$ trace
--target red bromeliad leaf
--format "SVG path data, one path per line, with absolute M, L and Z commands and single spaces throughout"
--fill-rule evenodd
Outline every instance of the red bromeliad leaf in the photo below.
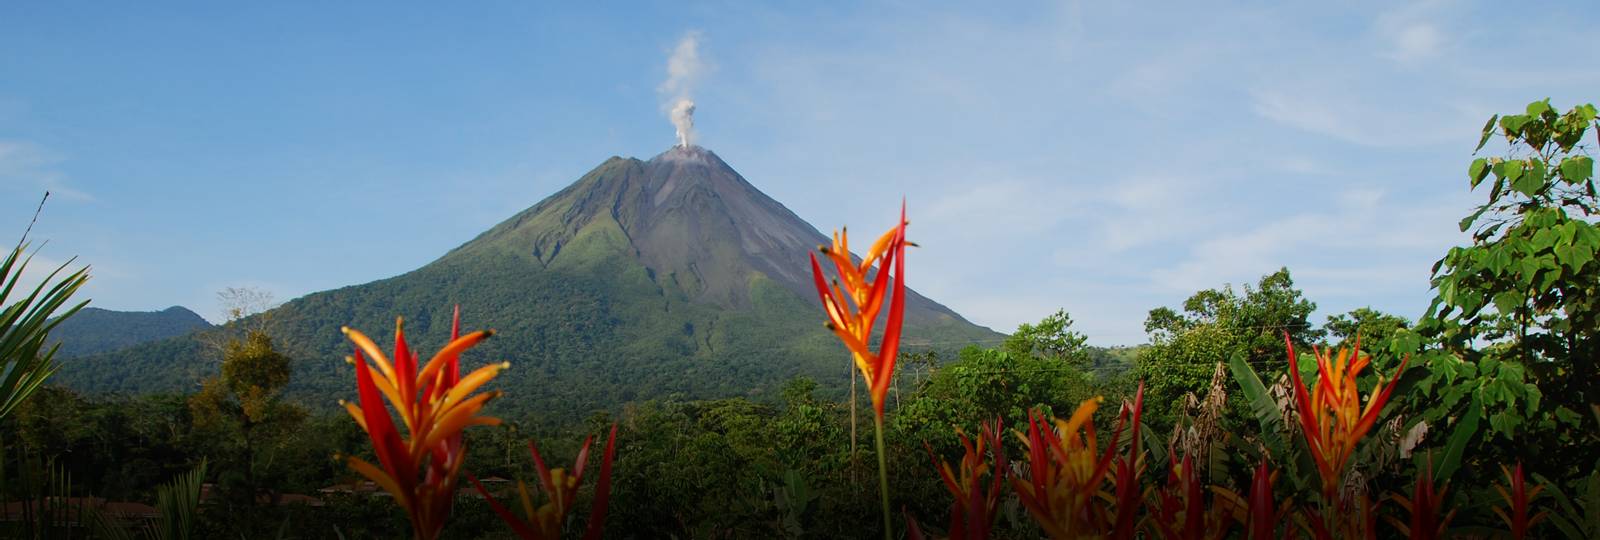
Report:
M 596 486 L 594 499 L 584 540 L 599 540 L 603 534 L 604 526 L 609 500 L 612 466 L 615 454 L 615 448 L 617 429 L 617 425 L 613 423 L 602 458 L 601 468 Z
M 414 475 L 398 473 L 412 470 L 414 466 L 386 408 L 359 349 L 355 355 L 359 399 L 370 439 L 373 443 L 374 451 L 386 473 L 398 484 L 401 489 L 409 493 L 415 487 Z
M 1273 540 L 1274 529 L 1279 517 L 1276 511 L 1276 504 L 1273 496 L 1271 472 L 1268 462 L 1264 460 L 1257 467 L 1252 480 L 1252 488 L 1249 496 L 1248 517 L 1248 540 Z
M 1403 359 L 1393 379 L 1386 385 L 1382 385 L 1381 378 L 1379 382 L 1382 389 L 1377 395 L 1370 398 L 1366 413 L 1362 415 L 1360 421 L 1352 431 L 1357 439 L 1363 436 L 1376 424 L 1379 414 L 1395 389 L 1409 361 L 1409 355 Z
M 468 473 L 467 477 L 501 520 L 508 524 L 519 537 L 525 539 L 536 538 L 543 538 L 537 529 L 528 524 L 500 503 L 496 499 L 474 476 Z
M 1545 487 L 1537 486 L 1531 490 L 1527 489 L 1522 463 L 1518 462 L 1514 469 L 1507 469 L 1502 465 L 1501 467 L 1508 481 L 1510 492 L 1497 483 L 1494 487 L 1500 496 L 1507 504 L 1508 508 L 1496 506 L 1493 510 L 1509 528 L 1510 536 L 1515 540 L 1526 538 L 1532 528 L 1548 516 L 1548 511 L 1538 513 L 1530 516 L 1531 503 Z
M 353 329 L 340 328 L 357 349 L 349 361 L 356 367 L 359 405 L 342 403 L 371 440 L 381 468 L 352 457 L 345 459 L 349 466 L 393 494 L 397 503 L 406 510 L 417 539 L 432 539 L 441 532 L 453 503 L 458 475 L 465 457 L 461 434 L 467 426 L 499 424 L 499 419 L 478 415 L 487 401 L 498 396 L 499 392 L 471 394 L 510 365 L 505 363 L 487 365 L 468 376 L 465 383 L 457 385 L 457 380 L 446 381 L 446 374 L 458 374 L 458 356 L 464 351 L 492 335 L 493 331 L 481 331 L 451 340 L 419 371 L 419 358 L 406 341 L 402 319 L 397 319 L 392 363 L 370 338 Z M 390 414 L 398 415 L 408 431 L 403 437 Z M 454 333 L 459 334 L 459 308 L 456 317 Z M 385 397 L 394 410 L 385 405 Z
M 893 285 L 893 293 L 888 318 L 879 352 L 874 376 L 872 393 L 876 412 L 880 419 L 884 414 L 884 408 L 898 353 L 904 315 L 905 301 L 904 253 L 905 247 L 905 218 L 903 205 L 901 219 L 895 238 L 891 242 L 887 257 L 892 258 L 894 266 Z
M 1143 400 L 1144 382 L 1140 381 L 1132 408 L 1132 436 L 1131 445 L 1128 455 L 1118 460 L 1115 482 L 1116 510 L 1116 523 L 1114 527 L 1112 537 L 1116 539 L 1134 539 L 1136 520 L 1140 504 L 1139 477 L 1143 469 L 1140 433 Z M 1115 448 L 1115 440 L 1110 447 Z
M 410 353 L 403 331 L 403 319 L 397 318 L 396 323 L 394 357 L 398 391 L 403 402 L 396 404 L 397 408 L 403 409 L 405 414 L 415 417 L 416 413 L 415 408 L 416 390 L 415 385 L 417 374 L 416 358 Z
M 902 509 L 902 515 L 906 519 L 908 528 L 907 535 L 910 540 L 925 540 L 925 537 L 917 521 L 904 509 Z

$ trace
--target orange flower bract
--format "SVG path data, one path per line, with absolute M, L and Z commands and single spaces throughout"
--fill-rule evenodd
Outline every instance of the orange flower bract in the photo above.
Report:
M 1375 425 L 1409 359 L 1403 359 L 1392 380 L 1387 383 L 1380 377 L 1375 391 L 1363 406 L 1357 383 L 1358 376 L 1370 363 L 1371 359 L 1359 351 L 1359 338 L 1353 349 L 1340 349 L 1335 353 L 1329 349 L 1314 348 L 1319 378 L 1310 392 L 1299 374 L 1297 356 L 1289 336 L 1285 333 L 1295 400 L 1300 424 L 1322 483 L 1322 493 L 1326 502 L 1335 502 L 1344 477 L 1345 468 L 1358 443 Z
M 349 466 L 388 492 L 407 513 L 417 539 L 432 539 L 441 532 L 455 495 L 457 477 L 466 455 L 461 431 L 471 425 L 498 425 L 500 419 L 478 415 L 487 402 L 499 395 L 499 391 L 471 395 L 509 366 L 505 363 L 490 364 L 461 377 L 458 355 L 492 335 L 493 331 L 480 331 L 461 336 L 458 307 L 453 320 L 451 341 L 419 369 L 418 357 L 407 346 L 401 319 L 396 322 L 393 363 L 368 336 L 350 328 L 341 329 L 357 349 L 349 360 L 356 368 L 359 403 L 340 402 L 370 438 L 379 462 L 377 466 L 354 456 L 344 458 Z M 390 406 L 406 430 L 403 436 L 392 419 Z
M 877 417 L 881 420 L 899 348 L 905 301 L 904 266 L 906 213 L 902 206 L 900 222 L 876 240 L 859 264 L 852 262 L 848 246 L 848 232 L 834 234 L 832 244 L 819 249 L 834 265 L 838 278 L 829 284 L 814 253 L 811 258 L 814 282 L 828 320 L 827 325 L 841 340 L 851 352 L 856 366 L 868 386 Z M 890 311 L 878 351 L 871 350 L 869 344 L 874 324 L 886 301 Z M 875 266 L 877 271 L 875 276 L 867 277 Z M 894 270 L 891 280 L 889 269 L 892 265 Z

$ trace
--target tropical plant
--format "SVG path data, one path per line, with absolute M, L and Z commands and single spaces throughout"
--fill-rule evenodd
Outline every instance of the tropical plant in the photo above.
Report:
M 1422 337 L 1440 343 L 1446 353 L 1428 363 L 1431 374 L 1414 400 L 1427 407 L 1429 422 L 1462 415 L 1463 407 L 1482 407 L 1489 427 L 1478 436 L 1479 445 L 1494 449 L 1484 462 L 1538 459 L 1527 463 L 1537 471 L 1571 481 L 1575 476 L 1567 463 L 1593 456 L 1573 430 L 1586 420 L 1580 414 L 1600 400 L 1600 315 L 1600 261 L 1600 228 L 1594 223 L 1600 204 L 1593 177 L 1594 160 L 1584 138 L 1596 125 L 1597 109 L 1588 103 L 1561 113 L 1546 100 L 1530 103 L 1521 114 L 1495 115 L 1484 125 L 1476 152 L 1500 135 L 1506 146 L 1497 155 L 1475 157 L 1466 170 L 1471 188 L 1487 187 L 1487 201 L 1459 222 L 1460 230 L 1471 234 L 1472 245 L 1452 248 L 1433 267 L 1432 284 L 1438 295 L 1416 328 Z M 1497 447 L 1486 443 L 1497 438 L 1516 443 Z
M 144 539 L 151 540 L 188 540 L 193 537 L 207 465 L 203 460 L 199 465 L 158 487 L 156 508 L 158 516 L 155 520 L 146 522 L 142 530 Z M 113 518 L 100 511 L 90 509 L 88 516 L 91 528 L 104 540 L 132 540 L 136 537 Z
M 1228 507 L 1222 504 L 1208 504 L 1204 496 L 1207 491 L 1201 480 L 1192 457 L 1186 454 L 1180 463 L 1169 454 L 1170 466 L 1166 486 L 1155 490 L 1155 497 L 1151 504 L 1152 512 L 1150 519 L 1153 531 L 1163 540 L 1221 540 L 1228 534 L 1233 517 L 1228 513 Z
M 1376 506 L 1367 495 L 1344 489 L 1352 460 L 1362 439 L 1375 427 L 1410 359 L 1402 359 L 1392 379 L 1379 377 L 1363 405 L 1359 377 L 1373 360 L 1360 351 L 1359 338 L 1352 348 L 1330 349 L 1313 347 L 1318 379 L 1309 387 L 1303 379 L 1292 339 L 1286 331 L 1283 336 L 1289 360 L 1289 390 L 1294 420 L 1287 419 L 1284 410 L 1239 353 L 1230 362 L 1230 367 L 1260 428 L 1258 443 L 1267 453 L 1293 466 L 1297 455 L 1308 455 L 1318 483 L 1319 508 L 1304 508 L 1306 528 L 1316 537 L 1365 537 L 1376 532 Z M 1297 454 L 1282 434 L 1290 422 L 1297 424 L 1305 444 L 1305 454 Z M 1268 530 L 1257 530 L 1251 525 L 1251 535 L 1268 534 Z
M 344 458 L 349 467 L 384 489 L 408 515 L 416 539 L 427 540 L 437 537 L 448 518 L 456 492 L 457 477 L 467 454 L 461 431 L 472 425 L 499 425 L 500 419 L 478 415 L 486 403 L 500 394 L 499 390 L 472 394 L 508 367 L 510 363 L 491 363 L 461 377 L 458 356 L 494 334 L 490 329 L 461 336 L 459 306 L 453 316 L 451 340 L 419 370 L 418 357 L 411 351 L 404 337 L 403 320 L 397 319 L 392 363 L 369 337 L 349 327 L 340 329 L 357 348 L 348 362 L 355 366 L 359 403 L 340 402 L 359 426 L 368 434 L 381 468 L 352 455 Z M 407 431 L 402 437 L 391 417 L 390 406 Z
M 1555 503 L 1554 511 L 1549 515 L 1551 525 L 1569 540 L 1600 538 L 1600 463 L 1597 463 L 1583 479 L 1575 484 L 1570 495 L 1541 475 L 1535 473 L 1534 478 L 1548 488 Z
M 1449 489 L 1448 484 L 1442 487 L 1436 486 L 1430 461 L 1427 466 L 1417 472 L 1414 488 L 1410 497 L 1396 493 L 1389 496 L 1408 516 L 1408 521 L 1402 521 L 1391 516 L 1385 516 L 1401 533 L 1414 540 L 1434 540 L 1445 537 L 1446 531 L 1456 512 L 1453 508 L 1446 513 L 1443 508 Z
M 575 459 L 573 469 L 548 468 L 532 440 L 527 444 L 534 462 L 540 486 L 548 499 L 543 505 L 535 506 L 535 499 L 531 494 L 526 483 L 519 479 L 517 486 L 523 516 L 518 516 L 503 506 L 470 472 L 467 477 L 489 504 L 497 516 L 507 523 L 520 538 L 534 540 L 554 540 L 559 538 L 568 514 L 576 502 L 577 491 L 582 481 L 593 436 L 585 440 Z M 601 462 L 601 466 L 584 540 L 598 540 L 603 533 L 606 510 L 609 502 L 612 464 L 614 458 L 617 427 L 612 425 Z
M 982 423 L 976 442 L 960 429 L 955 430 L 965 453 L 955 468 L 937 458 L 931 446 L 924 445 L 939 474 L 945 489 L 955 498 L 950 508 L 948 535 L 949 540 L 987 540 L 990 535 L 1009 469 L 1002 443 L 1003 433 L 1001 421 Z M 921 539 L 922 534 L 914 519 L 910 519 L 912 538 Z
M 1135 533 L 1134 526 L 1140 504 L 1137 475 L 1141 469 L 1138 448 L 1138 417 L 1142 410 L 1142 391 L 1133 404 L 1123 403 L 1112 438 L 1101 451 L 1097 441 L 1092 417 L 1105 398 L 1100 397 L 1083 401 L 1069 419 L 1047 419 L 1044 414 L 1037 412 L 1030 416 L 1027 434 L 1015 433 L 1026 449 L 1025 473 L 1011 479 L 1019 501 L 1048 536 L 1054 539 L 1105 537 L 1116 539 L 1133 539 Z M 1119 456 L 1119 442 L 1124 431 L 1129 425 L 1130 416 L 1133 434 L 1129 455 Z M 1105 486 L 1114 461 L 1121 457 L 1115 482 L 1116 492 L 1108 492 Z M 1108 509 L 1101 501 L 1107 499 L 1116 501 L 1118 506 Z
M 1278 471 L 1273 471 L 1269 462 L 1263 461 L 1255 468 L 1247 497 L 1223 487 L 1214 486 L 1210 489 L 1220 498 L 1220 504 L 1229 510 L 1234 520 L 1245 526 L 1245 540 L 1275 540 L 1288 537 L 1293 509 L 1293 500 L 1277 501 L 1274 496 L 1273 486 L 1278 475 Z M 1285 530 L 1280 537 L 1280 529 Z
M 1410 358 L 1403 359 L 1393 378 L 1385 385 L 1382 376 L 1363 406 L 1357 379 L 1372 359 L 1360 352 L 1359 338 L 1351 349 L 1342 348 L 1336 352 L 1323 348 L 1313 348 L 1319 377 L 1310 390 L 1302 379 L 1292 341 L 1285 333 L 1297 416 L 1305 442 L 1321 480 L 1321 494 L 1326 505 L 1337 501 L 1349 462 L 1362 438 L 1375 426 Z
M 828 320 L 826 325 L 850 350 L 855 364 L 868 388 L 875 414 L 876 454 L 878 462 L 884 539 L 893 538 L 884 434 L 884 411 L 899 349 L 905 302 L 904 254 L 907 243 L 905 236 L 906 219 L 904 204 L 898 224 L 877 239 L 859 264 L 853 262 L 848 246 L 847 232 L 834 233 L 832 246 L 821 246 L 818 250 L 833 263 L 837 276 L 830 287 L 815 254 L 810 257 L 814 282 Z M 869 346 L 877 316 L 886 304 L 889 308 L 881 342 L 876 352 Z M 869 277 L 876 266 L 876 275 Z
M 1507 484 L 1503 486 L 1497 483 L 1494 488 L 1506 506 L 1497 506 L 1492 510 L 1508 528 L 1507 533 L 1515 540 L 1527 538 L 1532 528 L 1550 516 L 1548 510 L 1530 514 L 1532 501 L 1543 491 L 1544 486 L 1536 486 L 1530 490 L 1527 485 L 1522 464 L 1518 462 L 1513 470 L 1502 467 Z
M 12 300 L 12 292 L 23 292 L 17 288 L 34 255 L 23 256 L 28 244 L 20 243 L 14 247 L 0 264 L 0 316 L 0 420 L 6 418 L 20 403 L 28 398 L 58 367 L 53 361 L 60 344 L 46 348 L 48 334 L 58 325 L 89 303 L 84 301 L 63 310 L 67 302 L 88 280 L 88 267 L 83 268 L 57 279 L 74 261 L 70 260 L 51 272 L 26 296 Z

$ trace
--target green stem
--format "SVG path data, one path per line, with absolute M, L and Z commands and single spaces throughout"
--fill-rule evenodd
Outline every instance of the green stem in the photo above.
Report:
M 892 526 L 886 462 L 886 446 L 884 440 L 884 425 L 882 413 L 875 415 L 877 456 L 880 484 L 880 491 L 884 525 L 884 540 L 892 540 Z

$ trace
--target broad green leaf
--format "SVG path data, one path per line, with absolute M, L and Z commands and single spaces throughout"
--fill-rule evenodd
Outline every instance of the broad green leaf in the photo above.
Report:
M 1530 117 L 1538 117 L 1545 113 L 1554 113 L 1549 103 L 1548 99 L 1544 100 L 1536 101 L 1529 104 L 1526 108 L 1526 114 Z
M 1281 452 L 1286 450 L 1287 446 L 1281 437 L 1282 429 L 1282 416 L 1277 404 L 1252 368 L 1247 363 L 1245 354 L 1239 353 L 1233 355 L 1229 363 L 1230 370 L 1243 391 L 1247 402 L 1260 427 L 1263 440 L 1272 452 Z
M 1493 130 L 1496 123 L 1499 118 L 1499 114 L 1495 114 L 1484 124 L 1480 140 L 1475 149 L 1475 152 L 1482 149 L 1486 142 L 1493 134 Z
M 1482 407 L 1481 399 L 1475 394 L 1462 415 L 1459 421 L 1455 424 L 1445 448 L 1443 457 L 1435 471 L 1434 479 L 1436 483 L 1441 483 L 1451 477 L 1460 466 L 1464 450 L 1477 431 Z
M 1507 314 L 1515 312 L 1515 310 L 1523 305 L 1523 298 L 1521 293 L 1516 291 L 1505 291 L 1494 296 L 1494 304 L 1497 311 L 1503 314 Z
M 1489 166 L 1486 158 L 1477 158 L 1470 164 L 1468 173 L 1471 183 L 1471 187 L 1474 188 L 1489 174 Z
M 1595 260 L 1595 248 L 1589 244 L 1580 243 L 1572 245 L 1571 256 L 1569 265 L 1573 272 L 1580 272 L 1588 264 Z
M 1522 132 L 1523 127 L 1530 121 L 1529 117 L 1522 115 L 1508 115 L 1501 118 L 1499 123 L 1502 130 L 1508 141 L 1514 144 Z
M 1489 209 L 1489 205 L 1484 205 L 1472 214 L 1462 219 L 1459 223 L 1459 227 L 1460 231 L 1465 232 L 1470 229 L 1473 223 L 1485 212 Z
M 1585 156 L 1569 156 L 1561 162 L 1560 170 L 1563 180 L 1569 184 L 1574 184 L 1587 181 L 1592 177 L 1594 164 L 1592 158 Z
M 1532 239 L 1532 246 L 1535 252 L 1541 251 L 1551 248 L 1554 244 L 1558 236 L 1557 232 L 1547 228 L 1543 228 L 1536 231 Z

